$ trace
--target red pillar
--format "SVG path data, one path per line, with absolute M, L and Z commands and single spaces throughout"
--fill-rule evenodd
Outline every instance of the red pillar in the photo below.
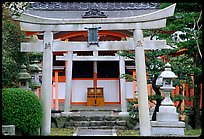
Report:
M 58 71 L 55 71 L 55 110 L 58 110 L 59 109 L 58 98 Z
M 53 96 L 54 98 L 54 94 L 53 90 L 55 89 L 53 89 L 55 85 L 54 83 L 52 86 L 52 96 L 51 101 L 52 99 L 51 104 L 51 108 L 54 109 L 54 101 Z

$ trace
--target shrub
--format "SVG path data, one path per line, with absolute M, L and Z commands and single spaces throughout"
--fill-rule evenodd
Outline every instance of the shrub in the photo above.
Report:
M 2 124 L 5 125 L 15 125 L 16 128 L 20 130 L 20 132 L 24 135 L 33 135 L 37 134 L 39 128 L 40 128 L 42 121 L 42 107 L 40 102 L 38 98 L 32 91 L 19 88 L 5 88 L 3 89 L 2 90 Z
M 139 120 L 138 105 L 138 101 L 137 100 L 133 100 L 129 102 L 127 108 L 127 110 L 129 113 L 130 118 L 129 116 L 126 121 L 126 125 L 127 129 L 134 129 L 137 124 L 138 122 L 139 124 Z

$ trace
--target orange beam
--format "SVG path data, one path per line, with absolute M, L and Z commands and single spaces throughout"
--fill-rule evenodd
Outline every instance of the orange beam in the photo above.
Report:
M 189 50 L 186 48 L 184 48 L 179 50 L 175 53 L 170 55 L 173 57 L 176 56 L 183 54 L 186 50 Z M 166 57 L 167 58 L 164 54 L 163 56 L 160 56 L 164 62 L 168 62 L 167 61 Z
M 28 36 L 41 33 L 42 32 L 31 32 L 27 31 L 25 32 L 26 36 Z
M 70 39 L 68 38 L 79 36 L 87 36 L 88 35 L 87 31 L 78 31 L 80 32 L 75 32 L 64 35 L 58 38 L 61 38 L 61 40 Z M 122 38 L 124 38 L 128 36 L 124 34 L 119 32 L 115 32 L 103 30 L 99 30 L 98 32 L 99 36 L 103 35 L 107 35 L 116 36 Z

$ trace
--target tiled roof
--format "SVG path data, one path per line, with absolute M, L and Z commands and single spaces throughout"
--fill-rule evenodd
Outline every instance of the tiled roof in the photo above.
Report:
M 43 10 L 50 11 L 87 11 L 91 9 L 98 9 L 101 11 L 110 11 L 129 10 L 148 10 L 159 9 L 159 3 L 151 2 L 146 3 L 144 2 L 139 3 L 125 2 L 31 2 L 31 7 L 28 9 L 32 10 L 36 10 L 45 11 Z

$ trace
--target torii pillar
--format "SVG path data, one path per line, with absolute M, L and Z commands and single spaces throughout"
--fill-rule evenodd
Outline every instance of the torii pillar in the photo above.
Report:
M 129 112 L 127 112 L 127 106 L 126 91 L 126 79 L 120 77 L 120 84 L 121 100 L 121 113 L 120 111 L 119 115 L 124 116 L 129 116 Z M 123 74 L 125 74 L 125 58 L 121 56 L 119 56 L 119 62 L 120 76 Z
M 41 135 L 48 135 L 50 134 L 51 120 L 51 107 L 52 89 L 52 66 L 53 56 L 52 52 L 53 42 L 53 32 L 49 31 L 45 31 L 44 33 L 44 37 L 43 46 L 44 46 L 43 51 L 43 61 L 42 78 L 42 100 L 41 98 L 43 113 L 43 117 L 41 129 Z
M 140 135 L 143 136 L 151 136 L 151 127 L 149 115 L 148 100 L 147 83 L 146 76 L 146 72 L 145 57 L 143 44 L 144 40 L 143 37 L 143 33 L 141 29 L 135 29 L 133 33 L 135 48 L 135 59 L 136 73 L 137 87 L 138 97 L 139 115 L 140 131 Z

